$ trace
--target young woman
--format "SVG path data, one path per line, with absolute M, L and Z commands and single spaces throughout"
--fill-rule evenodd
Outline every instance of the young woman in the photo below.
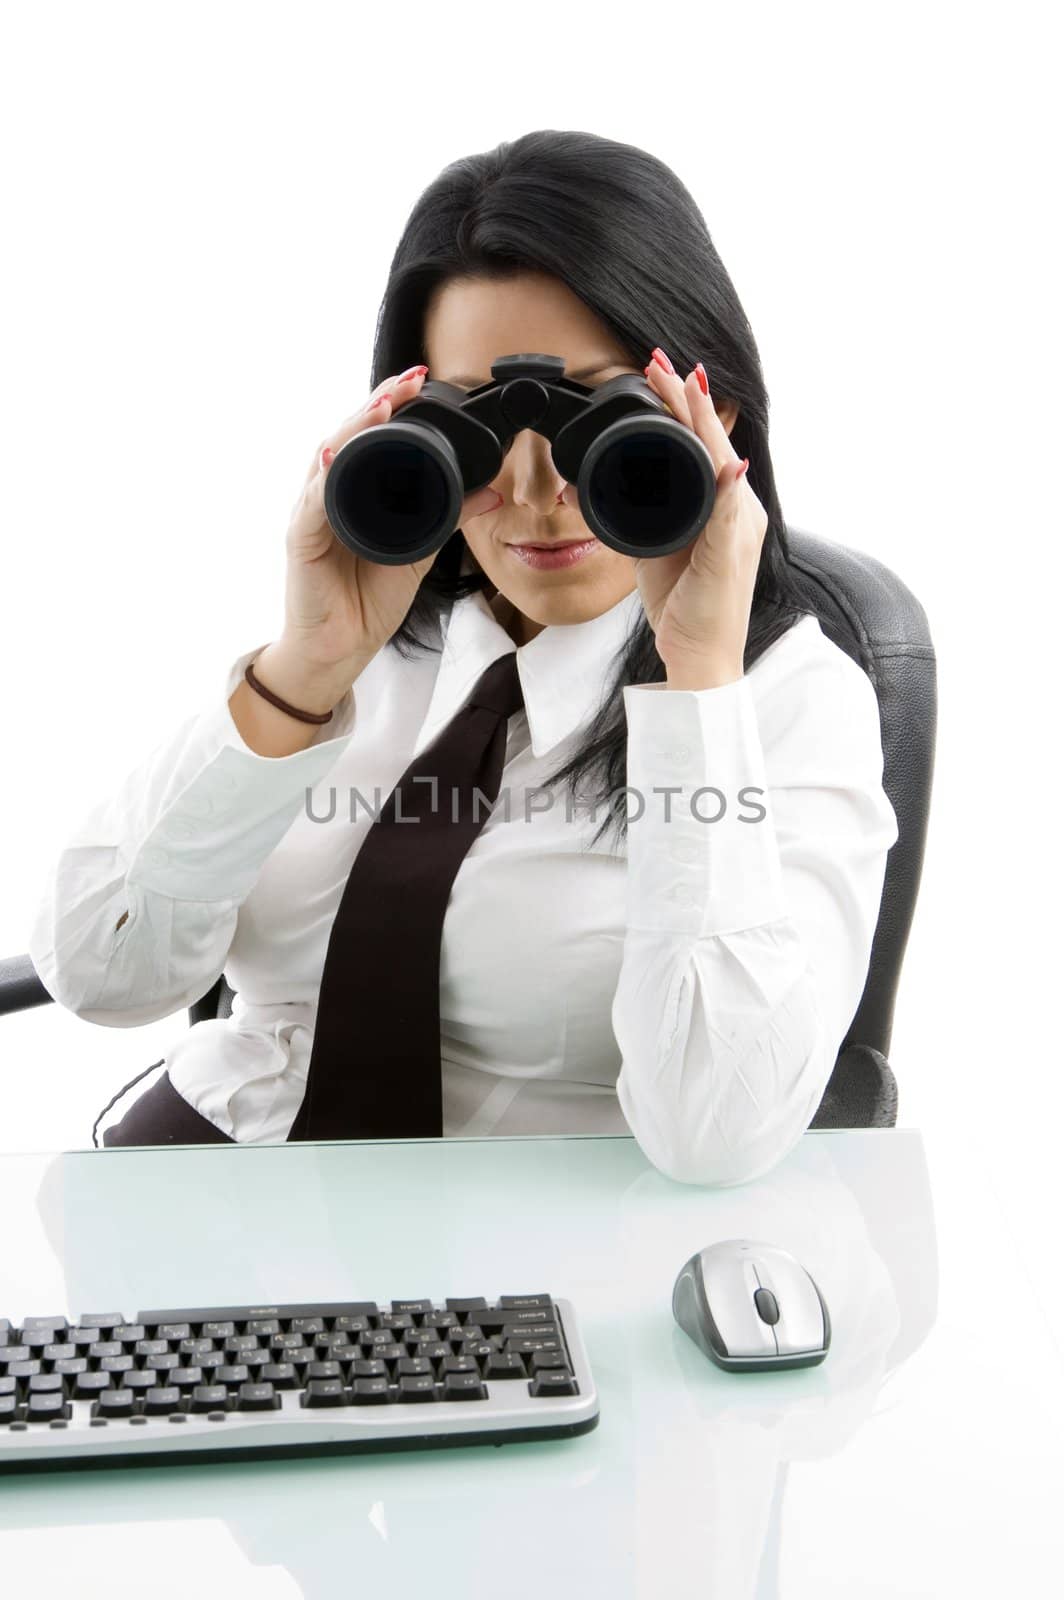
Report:
M 514 653 L 523 705 L 507 721 L 501 798 L 457 869 L 438 946 L 442 1135 L 631 1133 L 657 1168 L 682 1182 L 734 1185 L 766 1172 L 792 1148 L 814 1115 L 863 990 L 896 818 L 884 792 L 877 698 L 869 678 L 797 585 L 769 456 L 766 393 L 753 334 L 696 206 L 676 176 L 646 152 L 585 133 L 539 131 L 449 166 L 417 201 L 394 256 L 376 337 L 371 398 L 318 445 L 287 531 L 284 624 L 276 638 L 236 657 L 213 702 L 163 742 L 81 826 L 58 857 L 30 939 L 33 962 L 54 999 L 91 1022 L 128 1027 L 182 1011 L 224 974 L 236 994 L 232 1017 L 203 1020 L 174 1040 L 161 1076 L 103 1142 L 281 1141 L 298 1136 L 328 943 L 349 874 L 373 824 L 372 795 L 388 796 L 415 756 L 450 725 L 487 667 Z M 564 356 L 567 375 L 589 385 L 643 373 L 675 418 L 706 445 L 718 483 L 713 516 L 679 554 L 634 560 L 593 539 L 543 437 L 519 431 L 494 482 L 465 499 L 458 529 L 436 556 L 399 568 L 360 560 L 335 538 L 322 509 L 327 468 L 346 440 L 399 414 L 429 376 L 466 388 L 487 381 L 498 355 L 537 351 Z M 350 1016 L 352 1083 L 372 1084 L 375 1052 L 358 1042 L 403 1024 L 383 986 Z M 366 939 L 393 911 L 386 894 L 364 909 Z

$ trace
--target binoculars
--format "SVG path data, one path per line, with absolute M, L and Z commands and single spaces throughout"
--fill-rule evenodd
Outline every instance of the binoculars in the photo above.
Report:
M 561 476 L 577 486 L 581 512 L 590 531 L 608 547 L 635 558 L 671 554 L 693 541 L 712 514 L 716 493 L 715 471 L 708 451 L 697 435 L 674 418 L 643 376 L 623 375 L 593 388 L 564 377 L 565 359 L 547 354 L 512 354 L 492 362 L 492 379 L 467 393 L 454 385 L 432 379 L 389 421 L 359 432 L 337 452 L 324 481 L 324 509 L 335 535 L 353 552 L 380 565 L 413 563 L 438 550 L 454 532 L 465 497 L 488 484 L 496 475 L 517 431 L 530 428 L 550 441 L 553 462 Z

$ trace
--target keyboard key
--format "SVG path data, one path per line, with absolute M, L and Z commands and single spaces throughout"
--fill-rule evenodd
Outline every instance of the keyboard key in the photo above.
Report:
M 453 1312 L 460 1317 L 465 1316 L 468 1321 L 468 1313 L 475 1313 L 487 1307 L 487 1301 L 484 1297 L 461 1298 L 450 1297 L 445 1299 L 446 1310 Z
M 113 1357 L 124 1357 L 127 1353 L 125 1346 L 119 1340 L 99 1340 L 88 1347 L 87 1354 L 89 1359 L 99 1361 Z
M 273 1410 L 281 1408 L 281 1398 L 270 1382 L 243 1382 L 237 1391 L 236 1409 L 240 1411 L 263 1410 Z
M 363 1359 L 352 1362 L 350 1376 L 353 1382 L 360 1380 L 372 1380 L 381 1379 L 387 1384 L 389 1377 L 386 1363 L 378 1359 Z
M 302 1316 L 291 1318 L 289 1331 L 299 1333 L 308 1341 L 312 1339 L 315 1334 L 327 1332 L 324 1318 L 317 1316 Z
M 399 1359 L 396 1369 L 396 1378 L 411 1376 L 426 1376 L 431 1379 L 435 1379 L 435 1373 L 432 1363 L 422 1358 L 408 1358 Z
M 36 1336 L 43 1331 L 59 1329 L 64 1333 L 69 1329 L 69 1323 L 66 1317 L 61 1315 L 53 1316 L 38 1316 L 24 1318 L 21 1324 L 22 1342 L 27 1343 L 27 1334 Z M 53 1334 L 46 1342 L 52 1342 Z
M 77 1327 L 79 1329 L 93 1328 L 109 1332 L 114 1328 L 125 1324 L 124 1314 L 120 1312 L 110 1312 L 95 1315 L 85 1314 L 79 1317 Z
M 91 1410 L 91 1417 L 114 1418 L 129 1417 L 133 1415 L 135 1399 L 133 1390 L 124 1387 L 103 1392 L 93 1403 Z
M 214 1381 L 219 1384 L 224 1384 L 230 1388 L 236 1388 L 242 1383 L 250 1381 L 250 1374 L 247 1366 L 243 1364 L 230 1364 L 217 1367 L 214 1374 Z
M 189 1398 L 188 1411 L 194 1413 L 223 1410 L 227 1407 L 229 1392 L 224 1384 L 209 1384 L 196 1387 Z
M 351 1391 L 351 1402 L 356 1405 L 389 1404 L 393 1398 L 393 1391 L 387 1377 L 366 1377 L 354 1379 Z
M 278 1389 L 290 1390 L 300 1386 L 295 1367 L 290 1363 L 270 1363 L 261 1369 L 261 1381 L 271 1383 Z
M 98 1370 L 105 1373 L 127 1373 L 135 1369 L 135 1363 L 131 1355 L 116 1355 L 102 1358 L 97 1369 L 87 1368 L 81 1370 Z
M 242 1360 L 245 1352 L 257 1350 L 261 1348 L 257 1337 L 253 1335 L 235 1335 L 225 1341 L 224 1347 L 227 1353 L 236 1358 Z
M 133 1353 L 135 1357 L 148 1357 L 156 1355 L 170 1355 L 170 1348 L 165 1339 L 149 1339 L 145 1338 L 136 1342 Z
M 473 1374 L 480 1378 L 480 1367 L 476 1361 L 467 1356 L 461 1356 L 449 1355 L 442 1361 L 440 1371 L 441 1380 L 449 1374 Z
M 26 1420 L 30 1422 L 49 1421 L 55 1418 L 69 1419 L 72 1415 L 71 1407 L 63 1393 L 57 1392 L 29 1394 L 26 1404 Z
M 305 1407 L 331 1407 L 345 1405 L 347 1401 L 347 1395 L 343 1381 L 339 1378 L 312 1379 L 307 1385 L 306 1391 L 301 1397 L 301 1404 Z
M 71 1393 L 71 1398 L 77 1400 L 85 1400 L 94 1399 L 112 1387 L 111 1373 L 99 1371 L 92 1372 L 87 1371 L 78 1375 L 74 1381 Z
M 58 1361 L 76 1357 L 78 1353 L 77 1347 L 70 1343 L 55 1343 L 46 1345 L 42 1353 L 42 1359 L 52 1365 Z
M 257 1337 L 277 1335 L 282 1333 L 280 1322 L 277 1318 L 250 1319 L 246 1326 L 247 1335 L 253 1335 Z
M 73 1345 L 79 1353 L 87 1354 L 89 1345 L 102 1341 L 106 1335 L 104 1329 L 96 1326 L 74 1327 L 70 1332 L 68 1342 Z
M 144 1392 L 142 1411 L 146 1416 L 167 1414 L 178 1409 L 182 1399 L 180 1390 L 174 1386 L 168 1385 L 154 1387 Z
M 557 1350 L 561 1348 L 560 1341 L 556 1338 L 535 1340 L 529 1339 L 516 1339 L 510 1338 L 503 1342 L 504 1353 L 513 1353 L 530 1356 L 538 1350 Z
M 38 1374 L 42 1371 L 42 1363 L 38 1360 L 23 1360 L 11 1361 L 6 1370 L 8 1375 L 16 1379 L 24 1380 Z
M 186 1322 L 159 1323 L 154 1329 L 154 1338 L 168 1341 L 175 1344 L 183 1340 L 191 1337 L 191 1326 Z
M 122 1375 L 122 1385 L 140 1393 L 158 1385 L 158 1375 L 152 1371 L 140 1369 L 132 1369 Z
M 525 1364 L 521 1356 L 516 1354 L 508 1354 L 497 1351 L 488 1356 L 483 1373 L 484 1378 L 489 1381 L 512 1379 L 525 1379 L 527 1375 Z
M 449 1373 L 443 1381 L 443 1400 L 488 1400 L 488 1392 L 480 1378 L 479 1373 Z
M 311 1362 L 305 1369 L 308 1381 L 343 1378 L 340 1365 L 336 1360 Z
M 87 1358 L 82 1357 L 66 1359 L 56 1363 L 53 1370 L 67 1378 L 89 1370 Z
M 550 1308 L 543 1308 L 529 1305 L 525 1307 L 511 1307 L 489 1308 L 478 1313 L 477 1320 L 486 1335 L 499 1333 L 508 1325 L 522 1327 L 549 1321 L 553 1323 L 554 1319 L 549 1313 Z
M 529 1385 L 529 1393 L 535 1397 L 549 1397 L 563 1395 L 575 1395 L 578 1391 L 574 1378 L 567 1372 L 552 1372 L 548 1371 L 537 1374 Z
M 170 1375 L 171 1386 L 178 1388 L 185 1396 L 195 1387 L 201 1386 L 204 1381 L 204 1375 L 199 1365 L 175 1370 Z
M 29 1393 L 58 1392 L 65 1394 L 66 1390 L 62 1375 L 53 1373 L 43 1373 L 32 1377 L 28 1381 L 27 1389 Z
M 177 1352 L 166 1351 L 166 1353 L 148 1355 L 143 1362 L 143 1369 L 152 1372 L 169 1372 L 180 1365 L 180 1358 Z
M 431 1377 L 404 1377 L 399 1380 L 397 1397 L 400 1402 L 431 1402 L 437 1399 L 435 1380 Z
M 139 1322 L 132 1324 L 120 1324 L 111 1331 L 111 1341 L 116 1342 L 123 1346 L 131 1346 L 148 1337 L 147 1329 L 144 1324 Z
M 530 1360 L 530 1368 L 533 1373 L 544 1370 L 568 1369 L 568 1361 L 563 1351 L 539 1350 L 532 1353 Z
M 334 1331 L 343 1331 L 350 1335 L 368 1331 L 371 1325 L 369 1316 L 365 1314 L 358 1315 L 345 1315 L 337 1316 L 333 1321 Z

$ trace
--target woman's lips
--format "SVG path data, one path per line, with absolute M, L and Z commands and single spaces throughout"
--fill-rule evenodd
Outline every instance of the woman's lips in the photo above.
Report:
M 600 546 L 600 541 L 593 537 L 591 539 L 546 545 L 526 544 L 513 544 L 507 545 L 513 554 L 527 566 L 540 570 L 550 570 L 573 566 Z

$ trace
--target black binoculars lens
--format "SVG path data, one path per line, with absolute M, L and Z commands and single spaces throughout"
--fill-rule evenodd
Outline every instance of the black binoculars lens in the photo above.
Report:
M 704 492 L 704 479 L 693 453 L 658 434 L 639 433 L 633 429 L 597 457 L 589 484 L 590 501 L 598 521 L 609 527 L 631 555 L 643 549 L 651 556 L 660 552 L 662 527 L 674 527 L 683 522 Z
M 393 556 L 409 555 L 412 561 L 424 553 L 426 543 L 446 517 L 450 503 L 447 483 L 442 469 L 432 455 L 421 448 L 398 439 L 379 436 L 373 440 L 375 448 L 356 455 L 336 484 L 336 510 L 345 525 L 372 527 L 374 542 L 381 553 Z

